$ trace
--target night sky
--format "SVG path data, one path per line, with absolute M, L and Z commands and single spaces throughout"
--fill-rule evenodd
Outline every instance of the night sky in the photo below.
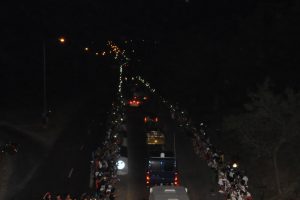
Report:
M 223 95 L 229 91 L 234 95 L 244 92 L 261 82 L 265 77 L 269 76 L 282 87 L 286 85 L 293 87 L 298 87 L 299 48 L 300 20 L 299 10 L 300 6 L 299 1 L 293 0 L 289 1 L 221 0 L 206 1 L 186 0 L 165 0 L 163 1 L 64 1 L 20 2 L 3 3 L 0 7 L 1 31 L 0 61 L 1 69 L 0 74 L 2 91 L 9 96 L 13 97 L 18 90 L 30 95 L 38 95 L 41 90 L 40 86 L 42 70 L 42 43 L 46 40 L 49 75 L 54 80 L 51 84 L 68 87 L 75 84 L 79 86 L 98 78 L 89 76 L 96 66 L 102 66 L 103 70 L 95 70 L 103 74 L 112 72 L 113 67 L 104 68 L 105 65 L 114 65 L 107 60 L 83 57 L 82 47 L 91 45 L 103 48 L 107 40 L 113 40 L 129 51 L 135 48 L 135 53 L 131 55 L 134 73 L 143 75 L 154 83 L 162 92 L 171 98 L 183 98 L 187 95 L 193 95 L 198 97 L 204 94 L 208 96 Z M 67 37 L 67 42 L 62 48 L 56 43 L 59 36 Z M 124 41 L 133 39 L 133 44 L 125 46 Z

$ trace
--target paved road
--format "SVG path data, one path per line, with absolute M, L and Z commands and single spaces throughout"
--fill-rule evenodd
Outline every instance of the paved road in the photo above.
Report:
M 129 172 L 127 176 L 123 177 L 123 181 L 127 181 L 126 184 L 121 182 L 121 194 L 119 198 L 121 200 L 129 200 L 133 199 L 137 200 L 148 199 L 148 192 L 146 188 L 145 181 L 146 148 L 143 119 L 146 113 L 150 110 L 157 113 L 159 116 L 161 124 L 168 140 L 173 140 L 175 135 L 175 143 L 180 184 L 188 188 L 189 194 L 191 200 L 212 200 L 225 199 L 220 194 L 210 192 L 213 190 L 217 190 L 214 174 L 204 161 L 197 157 L 193 151 L 191 138 L 188 137 L 171 119 L 166 109 L 162 105 L 158 105 L 156 101 L 154 105 L 150 105 L 138 108 L 128 108 L 128 152 Z
M 46 151 L 38 142 L 29 137 L 23 133 L 17 130 L 7 126 L 0 126 L 0 140 L 5 143 L 12 140 L 18 144 L 19 144 L 19 153 L 12 155 L 4 155 L 0 161 L 1 168 L 0 172 L 5 174 L 0 174 L 1 178 L 0 179 L 1 183 L 0 194 L 0 199 L 8 199 L 12 198 L 12 195 L 18 193 L 28 182 L 37 169 L 36 163 L 40 162 Z
M 64 194 L 68 192 L 77 195 L 79 195 L 90 190 L 89 186 L 90 174 L 89 162 L 91 158 L 91 153 L 101 141 L 106 128 L 100 125 L 99 121 L 104 121 L 107 115 L 106 111 L 110 108 L 111 100 L 102 105 L 95 100 L 87 109 L 78 113 L 61 135 L 51 152 L 45 155 L 42 149 L 37 148 L 30 142 L 27 143 L 28 153 L 36 154 L 39 158 L 43 159 L 42 165 L 38 166 L 29 183 L 24 188 L 19 190 L 14 197 L 9 199 L 27 200 L 30 199 L 40 199 L 43 194 L 48 191 Z M 144 126 L 143 119 L 146 112 L 150 110 L 157 112 L 164 130 L 169 140 L 176 136 L 176 149 L 180 183 L 188 188 L 191 200 L 196 200 L 203 199 L 207 200 L 220 199 L 220 195 L 212 196 L 210 190 L 216 189 L 216 185 L 213 181 L 213 173 L 207 166 L 205 162 L 200 160 L 193 152 L 191 139 L 182 132 L 170 118 L 168 112 L 161 106 L 152 106 L 148 105 L 143 108 L 130 108 L 127 113 L 128 141 L 128 152 L 129 172 L 127 176 L 121 176 L 119 200 L 143 200 L 148 198 L 148 192 L 146 188 L 145 181 L 146 149 Z M 26 174 L 29 170 L 24 168 L 21 161 L 17 173 Z M 91 119 L 96 119 L 92 126 L 90 125 Z
M 99 123 L 104 121 L 107 116 L 107 112 L 110 108 L 111 102 L 109 98 L 105 104 L 99 104 L 99 100 L 90 104 L 78 113 L 63 132 L 57 141 L 52 151 L 46 156 L 29 183 L 26 187 L 12 198 L 18 200 L 39 199 L 48 191 L 63 194 L 70 193 L 77 196 L 82 194 L 82 193 L 90 191 L 89 185 L 90 181 L 90 168 L 91 152 L 103 141 L 102 138 L 105 132 L 105 127 Z M 91 119 L 96 120 L 91 124 Z

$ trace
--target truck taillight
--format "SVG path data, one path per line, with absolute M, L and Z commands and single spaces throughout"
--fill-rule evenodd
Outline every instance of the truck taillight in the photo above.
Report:
M 174 185 L 177 186 L 179 185 L 179 182 L 178 177 L 176 172 L 175 174 L 174 181 Z

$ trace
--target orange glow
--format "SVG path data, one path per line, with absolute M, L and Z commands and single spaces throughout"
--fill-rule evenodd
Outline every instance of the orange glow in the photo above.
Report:
M 147 121 L 147 117 L 145 117 L 144 120 L 145 124 Z
M 61 37 L 58 39 L 60 43 L 65 43 L 65 38 Z

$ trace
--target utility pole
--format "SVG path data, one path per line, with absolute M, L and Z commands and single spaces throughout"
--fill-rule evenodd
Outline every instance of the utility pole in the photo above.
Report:
M 46 41 L 44 38 L 43 43 L 43 112 L 42 116 L 43 118 L 44 128 L 47 128 L 49 120 L 49 111 L 47 99 L 47 74 L 46 57 Z M 65 42 L 65 38 L 63 37 L 59 37 L 58 40 L 60 44 L 64 44 Z
M 44 127 L 47 128 L 48 124 L 48 113 L 47 96 L 47 84 L 46 86 L 47 82 L 46 69 L 46 44 L 44 40 L 43 43 L 43 112 L 42 116 L 43 116 Z

